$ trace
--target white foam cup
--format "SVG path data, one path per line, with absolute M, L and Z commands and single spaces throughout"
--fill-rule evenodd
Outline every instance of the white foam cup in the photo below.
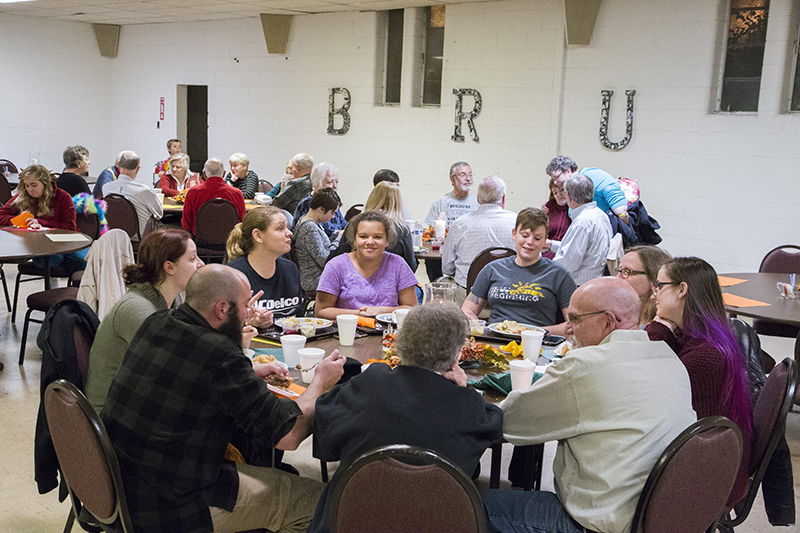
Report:
M 512 386 L 512 390 L 526 390 L 531 387 L 536 365 L 532 362 L 526 359 L 521 360 L 510 360 L 510 370 Z
M 301 335 L 291 334 L 281 336 L 281 343 L 283 351 L 284 360 L 289 367 L 290 368 L 294 367 L 299 363 L 298 350 L 304 347 L 306 342 L 306 337 Z
M 339 344 L 345 346 L 352 346 L 354 343 L 357 323 L 359 317 L 356 315 L 345 314 L 337 316 L 337 322 L 339 337 Z
M 535 363 L 538 361 L 541 349 L 542 342 L 544 335 L 544 330 L 524 330 L 520 333 L 523 352 L 523 357 Z
M 303 383 L 311 383 L 314 376 L 314 369 L 312 367 L 323 360 L 325 356 L 325 350 L 318 348 L 302 348 L 298 350 L 299 364 L 304 369 L 311 369 L 306 371 L 301 371 Z
M 404 321 L 410 310 L 410 309 L 405 308 L 403 309 L 398 309 L 394 312 L 396 317 L 397 327 L 398 331 L 402 326 Z

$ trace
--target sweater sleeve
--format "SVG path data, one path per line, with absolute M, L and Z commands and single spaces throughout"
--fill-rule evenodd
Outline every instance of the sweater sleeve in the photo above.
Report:
M 325 234 L 312 226 L 317 224 L 310 220 L 302 223 L 298 227 L 296 241 L 297 252 L 302 252 L 316 264 L 322 270 L 327 260 L 330 250 L 331 243 Z
M 664 340 L 676 354 L 679 354 L 681 350 L 681 343 L 675 334 L 665 325 L 655 321 L 651 321 L 645 328 L 649 338 L 652 341 Z
M 14 203 L 18 197 L 18 195 L 14 195 L 0 210 L 0 226 L 12 226 L 11 219 L 18 215 L 20 211 Z
M 245 176 L 243 185 L 241 186 L 241 190 L 245 199 L 253 199 L 258 189 L 258 177 L 256 173 L 250 170 L 246 176 Z
M 43 227 L 47 227 L 77 231 L 75 207 L 71 197 L 64 191 L 56 188 L 50 203 L 50 214 L 46 216 L 37 217 Z
M 176 185 L 176 181 L 169 174 L 164 174 L 159 178 L 158 186 L 162 191 L 164 195 L 169 197 L 176 196 L 179 192 L 173 184 L 174 182 Z

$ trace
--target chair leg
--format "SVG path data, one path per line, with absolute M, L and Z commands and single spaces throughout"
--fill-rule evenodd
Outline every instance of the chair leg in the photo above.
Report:
M 6 302 L 7 308 L 10 313 L 11 310 L 11 304 L 8 290 L 6 277 L 1 264 L 0 266 L 0 280 L 2 280 L 3 289 Z
M 20 350 L 19 365 L 22 365 L 24 361 L 25 350 L 27 338 L 28 329 L 30 321 L 30 316 L 33 310 L 34 309 L 28 309 L 25 316 L 24 323 L 23 331 L 21 341 Z
M 327 483 L 329 480 L 327 465 L 327 462 L 323 460 L 320 460 L 321 475 L 321 479 L 323 483 Z
M 11 322 L 14 323 L 15 321 L 16 313 L 18 306 L 18 300 L 20 284 L 20 280 L 21 274 L 18 273 L 16 277 L 15 285 L 14 298 L 12 312 Z
M 67 520 L 65 524 L 64 533 L 71 533 L 73 526 L 75 518 L 75 513 L 74 506 L 73 508 L 71 505 L 69 514 Z

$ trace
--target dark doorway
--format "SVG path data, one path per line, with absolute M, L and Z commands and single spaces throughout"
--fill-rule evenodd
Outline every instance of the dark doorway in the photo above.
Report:
M 208 157 L 208 140 L 207 136 L 208 124 L 208 86 L 187 85 L 187 110 L 186 121 L 187 128 L 185 149 L 190 158 L 190 167 L 192 172 L 201 172 L 204 164 Z

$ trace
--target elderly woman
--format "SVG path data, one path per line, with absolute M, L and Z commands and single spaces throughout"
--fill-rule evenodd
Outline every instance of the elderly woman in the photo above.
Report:
M 652 283 L 656 282 L 659 269 L 673 258 L 665 251 L 655 246 L 645 245 L 637 245 L 628 249 L 620 262 L 619 266 L 616 270 L 617 277 L 626 281 L 634 288 L 642 303 L 642 310 L 639 324 L 645 325 L 652 321 L 656 315 L 656 305 L 652 298 Z
M 328 262 L 321 276 L 317 290 L 315 313 L 318 317 L 332 319 L 341 314 L 355 314 L 365 316 L 373 316 L 384 313 L 390 313 L 401 307 L 411 307 L 417 304 L 416 290 L 417 278 L 402 258 L 385 250 L 397 237 L 394 223 L 385 215 L 377 211 L 363 212 L 355 217 L 347 227 L 345 235 L 354 251 L 336 257 Z
M 742 498 L 747 490 L 753 429 L 752 412 L 744 357 L 738 344 L 727 316 L 717 275 L 711 264 L 697 257 L 681 257 L 673 259 L 660 268 L 656 281 L 652 283 L 657 312 L 655 319 L 645 328 L 651 340 L 665 340 L 675 352 L 688 371 L 691 386 L 692 405 L 699 419 L 716 415 L 725 416 L 738 425 L 743 437 L 743 451 L 740 470 L 728 501 L 731 506 Z
M 463 312 L 471 319 L 476 319 L 488 302 L 492 308 L 490 318 L 492 323 L 508 320 L 544 327 L 552 334 L 563 335 L 566 328 L 566 322 L 557 324 L 559 311 L 565 317 L 570 299 L 577 286 L 568 271 L 562 266 L 546 258 L 541 257 L 541 252 L 546 240 L 549 219 L 542 210 L 530 207 L 524 209 L 518 214 L 512 235 L 517 255 L 494 261 L 485 266 L 478 275 L 462 307 Z
M 384 364 L 372 364 L 366 371 L 318 398 L 314 420 L 314 454 L 324 461 L 342 461 L 337 476 L 346 471 L 346 467 L 362 454 L 380 446 L 398 443 L 407 443 L 432 449 L 448 458 L 469 474 L 475 472 L 484 451 L 502 436 L 502 412 L 498 407 L 483 400 L 478 392 L 466 386 L 466 376 L 458 364 L 460 349 L 467 337 L 467 322 L 454 303 L 421 305 L 410 311 L 397 335 L 396 348 L 402 364 L 393 370 Z M 329 498 L 338 480 L 336 476 L 323 493 L 309 532 L 328 531 Z
M 294 213 L 294 218 L 295 223 L 308 212 L 312 194 L 323 188 L 330 188 L 334 191 L 338 191 L 338 185 L 339 181 L 338 170 L 335 166 L 327 162 L 323 162 L 314 166 L 311 173 L 312 192 L 298 203 Z M 325 232 L 329 237 L 334 238 L 334 233 L 339 232 L 345 228 L 347 224 L 340 210 L 337 209 L 332 219 L 322 226 Z
M 323 188 L 316 192 L 312 197 L 309 210 L 296 226 L 294 234 L 294 247 L 300 272 L 301 284 L 305 291 L 316 291 L 320 276 L 332 250 L 340 244 L 338 238 L 332 242 L 325 233 L 321 225 L 329 221 L 341 204 L 338 194 L 332 188 Z
M 88 172 L 88 168 L 91 163 L 89 160 L 89 151 L 81 145 L 67 146 L 62 155 L 65 167 L 63 172 L 57 181 L 59 188 L 72 196 L 82 193 L 92 193 L 84 177 Z
M 241 190 L 245 199 L 253 199 L 258 190 L 259 180 L 257 174 L 249 168 L 250 159 L 243 153 L 234 153 L 229 157 L 230 171 L 225 178 L 226 183 Z
M 179 153 L 170 157 L 169 161 L 169 170 L 161 176 L 158 185 L 164 195 L 170 197 L 176 196 L 181 192 L 188 189 L 201 182 L 199 174 L 190 171 L 190 159 L 188 155 L 183 153 Z
M 542 211 L 548 215 L 549 222 L 547 239 L 552 240 L 561 241 L 571 223 L 571 219 L 569 216 L 569 207 L 567 204 L 567 195 L 565 190 L 563 184 L 558 184 L 552 179 L 549 184 L 550 194 L 548 201 L 542 207 Z M 542 256 L 550 259 L 554 259 L 555 253 L 551 251 L 542 252 Z

